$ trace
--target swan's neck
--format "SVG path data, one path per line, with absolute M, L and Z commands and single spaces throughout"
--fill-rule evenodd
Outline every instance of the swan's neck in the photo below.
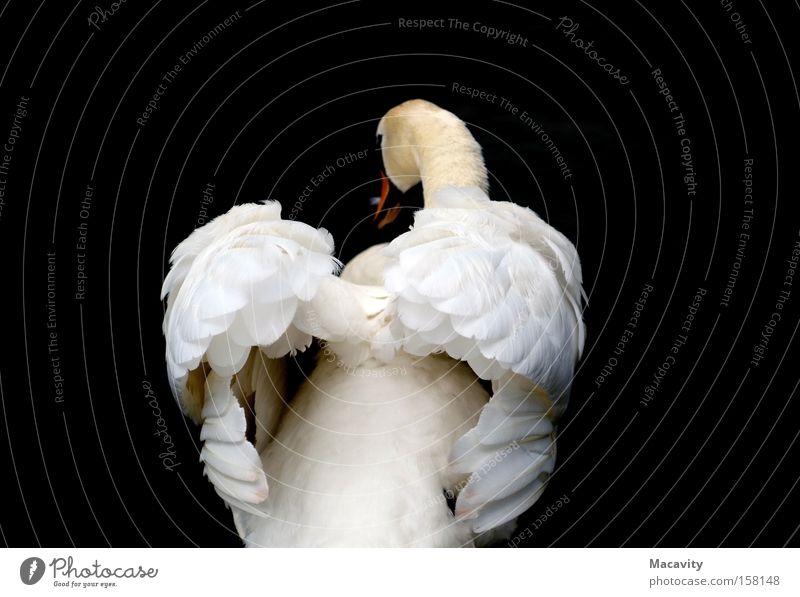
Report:
M 465 187 L 477 187 L 486 192 L 488 191 L 488 179 L 480 147 L 462 122 L 443 121 L 432 126 L 427 126 L 416 131 L 416 161 L 423 187 L 425 208 L 435 207 L 435 197 L 437 192 L 446 186 Z

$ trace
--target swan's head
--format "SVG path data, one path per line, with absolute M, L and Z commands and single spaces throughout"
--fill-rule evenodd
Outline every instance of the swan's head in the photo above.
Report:
M 460 122 L 454 115 L 425 100 L 416 99 L 407 101 L 389 110 L 378 123 L 377 136 L 381 149 L 383 162 L 386 174 L 393 184 L 404 193 L 420 181 L 420 168 L 419 133 L 436 125 L 437 121 L 442 119 Z
M 488 186 L 485 168 L 480 147 L 463 122 L 452 113 L 424 100 L 416 99 L 407 101 L 389 110 L 380 120 L 377 131 L 385 172 L 389 179 L 400 191 L 405 192 L 419 182 L 423 182 L 426 205 L 430 205 L 430 199 L 435 191 L 445 186 L 477 186 L 486 191 Z

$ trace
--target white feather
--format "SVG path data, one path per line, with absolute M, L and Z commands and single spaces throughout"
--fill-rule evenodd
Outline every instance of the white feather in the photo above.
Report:
M 581 293 L 579 260 L 570 242 L 529 210 L 509 203 L 492 202 L 478 189 L 445 189 L 433 199 L 438 208 L 417 212 L 414 228 L 388 245 L 385 254 L 390 258 L 385 275 L 387 287 L 398 294 L 397 307 L 404 349 L 414 355 L 444 348 L 451 357 L 465 360 L 479 377 L 493 381 L 495 396 L 484 409 L 476 427 L 461 436 L 451 452 L 452 470 L 459 473 L 473 472 L 471 479 L 458 498 L 457 508 L 475 518 L 473 529 L 479 533 L 512 520 L 537 499 L 554 464 L 552 437 L 558 415 L 563 411 L 585 334 L 580 311 Z M 475 473 L 491 464 L 485 475 Z M 547 440 L 550 448 L 536 443 Z

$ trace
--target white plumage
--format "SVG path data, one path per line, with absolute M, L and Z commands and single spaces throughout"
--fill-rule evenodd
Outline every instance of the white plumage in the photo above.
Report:
M 209 480 L 231 508 L 241 537 L 250 546 L 469 546 L 509 535 L 517 518 L 540 497 L 555 466 L 555 424 L 565 408 L 575 364 L 584 342 L 580 264 L 573 244 L 531 211 L 511 203 L 490 201 L 480 148 L 459 118 L 427 102 L 415 99 L 389 111 L 379 126 L 387 175 L 402 191 L 422 180 L 426 207 L 416 214 L 414 226 L 387 246 L 373 247 L 352 260 L 340 275 L 331 235 L 301 223 L 281 220 L 278 203 L 239 206 L 195 232 L 176 248 L 162 294 L 170 296 L 164 322 L 168 368 L 175 392 L 185 412 L 201 423 L 202 457 Z M 314 337 L 324 344 L 315 370 L 291 397 L 288 393 L 286 359 L 308 347 Z M 454 514 L 448 507 L 446 495 L 457 495 Z M 247 440 L 248 423 L 256 428 L 254 444 Z M 486 393 L 478 378 L 491 381 L 492 395 Z

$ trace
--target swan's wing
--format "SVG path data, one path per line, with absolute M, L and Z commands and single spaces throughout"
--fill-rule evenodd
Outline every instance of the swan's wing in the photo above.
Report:
M 517 517 L 540 497 L 555 461 L 554 425 L 565 406 L 575 365 L 582 349 L 584 334 L 581 312 L 581 282 L 578 255 L 570 242 L 529 210 L 506 203 L 491 202 L 476 188 L 479 197 L 465 201 L 451 189 L 437 196 L 437 208 L 418 211 L 413 228 L 390 244 L 386 251 L 392 260 L 385 270 L 386 288 L 397 294 L 397 328 L 394 333 L 406 351 L 419 356 L 440 351 L 467 362 L 479 377 L 492 381 L 493 396 L 482 411 L 477 425 L 456 442 L 451 458 L 453 470 L 471 475 L 457 498 L 456 516 L 471 520 L 474 532 L 484 532 Z
M 255 408 L 258 421 L 255 441 L 261 449 L 285 399 L 285 375 L 281 357 L 307 348 L 313 336 L 329 337 L 324 325 L 331 318 L 311 315 L 325 308 L 313 303 L 319 295 L 335 293 L 340 287 L 334 275 L 340 264 L 332 257 L 333 241 L 329 234 L 301 223 L 281 220 L 278 203 L 238 206 L 193 233 L 177 247 L 172 256 L 172 268 L 163 285 L 162 297 L 169 295 L 163 326 L 166 339 L 166 358 L 173 391 L 185 413 L 203 424 L 201 435 L 204 444 L 201 455 L 209 479 L 226 502 L 238 506 L 261 503 L 267 496 L 268 487 L 257 449 L 247 439 L 247 414 L 242 405 Z

